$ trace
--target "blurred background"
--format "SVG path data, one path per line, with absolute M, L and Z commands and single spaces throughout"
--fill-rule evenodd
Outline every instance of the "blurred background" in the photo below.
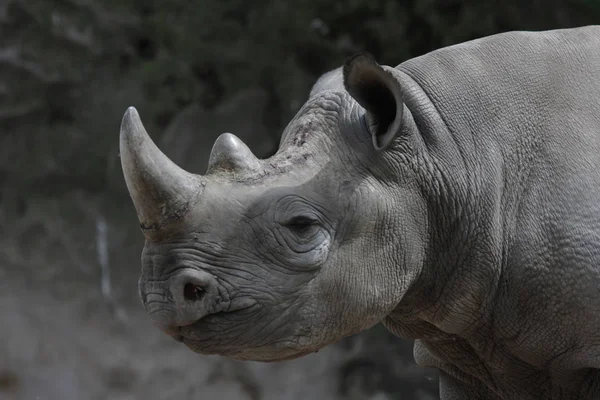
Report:
M 143 240 L 122 176 L 118 154 L 118 136 L 121 117 L 128 106 L 136 105 L 151 136 L 170 158 L 192 172 L 204 173 L 212 143 L 221 132 L 230 131 L 242 138 L 258 156 L 266 157 L 276 151 L 280 132 L 306 99 L 311 86 L 321 73 L 341 65 L 348 54 L 367 49 L 383 64 L 394 65 L 440 47 L 504 31 L 553 29 L 600 23 L 599 0 L 349 0 L 338 2 L 321 0 L 269 1 L 228 0 L 210 1 L 168 0 L 0 0 L 0 400 L 159 399 L 380 399 L 438 399 L 437 373 L 414 365 L 411 342 L 394 338 L 381 326 L 301 359 L 272 365 L 196 355 L 152 327 L 138 299 L 136 286 Z

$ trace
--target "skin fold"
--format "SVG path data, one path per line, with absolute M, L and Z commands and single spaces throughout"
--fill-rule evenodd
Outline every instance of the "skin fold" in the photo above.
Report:
M 600 399 L 600 104 L 600 26 L 566 30 L 505 33 L 444 48 L 392 67 L 378 65 L 368 54 L 355 55 L 339 68 L 324 74 L 314 86 L 304 106 L 284 130 L 277 154 L 261 161 L 234 134 L 223 134 L 215 141 L 206 175 L 191 174 L 176 166 L 153 144 L 134 108 L 127 110 L 121 128 L 120 146 L 124 175 L 145 237 L 139 291 L 144 306 L 157 327 L 199 354 L 217 354 L 241 360 L 278 361 L 303 356 L 382 322 L 394 335 L 415 340 L 415 362 L 439 369 L 441 399 Z

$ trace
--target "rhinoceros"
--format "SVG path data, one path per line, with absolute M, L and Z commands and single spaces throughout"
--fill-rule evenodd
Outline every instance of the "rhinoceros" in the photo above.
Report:
M 600 27 L 589 26 L 540 32 L 506 32 L 443 48 L 391 67 L 380 65 L 367 53 L 357 54 L 316 81 L 307 100 L 283 132 L 277 153 L 266 159 L 258 159 L 238 137 L 226 132 L 215 140 L 205 175 L 187 172 L 168 159 L 147 135 L 135 107 L 127 109 L 121 125 L 120 152 L 125 180 L 145 238 L 138 294 L 156 327 L 196 352 L 243 360 L 276 361 L 300 357 L 381 323 L 400 338 L 415 339 L 414 356 L 418 364 L 439 369 L 441 399 L 600 399 Z

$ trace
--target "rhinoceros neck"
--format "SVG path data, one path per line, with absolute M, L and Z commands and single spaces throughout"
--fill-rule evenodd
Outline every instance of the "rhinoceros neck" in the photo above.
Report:
M 395 319 L 403 321 L 401 336 L 418 337 L 418 332 L 427 332 L 433 327 L 452 334 L 461 334 L 484 323 L 502 271 L 506 252 L 504 236 L 506 207 L 505 178 L 499 146 L 492 137 L 484 147 L 474 131 L 466 130 L 462 131 L 454 129 L 444 108 L 439 105 L 435 93 L 428 92 L 422 83 L 418 82 L 406 72 L 399 70 L 397 74 L 402 84 L 408 119 L 407 124 L 413 124 L 418 135 L 414 162 L 427 207 L 428 244 L 422 271 L 392 315 Z

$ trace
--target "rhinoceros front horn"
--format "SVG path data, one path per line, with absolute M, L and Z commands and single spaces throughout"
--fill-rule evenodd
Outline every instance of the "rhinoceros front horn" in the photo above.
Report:
M 122 167 L 127 187 L 135 207 L 142 231 L 148 240 L 157 240 L 164 233 L 165 229 L 184 216 L 202 192 L 202 177 L 187 172 L 176 165 L 165 155 L 158 148 L 148 135 L 135 108 L 131 106 L 126 112 L 122 121 L 120 133 L 120 154 Z

